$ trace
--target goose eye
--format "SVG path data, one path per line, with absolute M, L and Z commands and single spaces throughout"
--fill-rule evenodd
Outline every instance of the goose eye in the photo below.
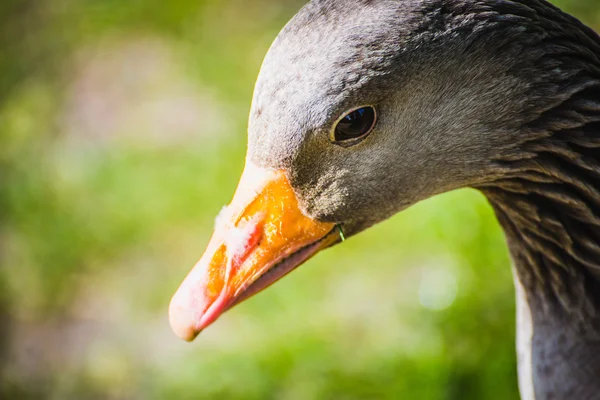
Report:
M 376 113 L 374 108 L 370 106 L 359 108 L 348 113 L 340 120 L 335 128 L 333 140 L 335 142 L 342 142 L 365 137 L 372 131 L 376 121 Z

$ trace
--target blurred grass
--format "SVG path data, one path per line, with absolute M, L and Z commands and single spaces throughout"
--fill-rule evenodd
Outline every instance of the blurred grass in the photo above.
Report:
M 279 29 L 301 5 L 301 1 L 270 2 L 216 1 L 56 1 L 46 2 L 7 0 L 0 7 L 0 72 L 0 259 L 0 398 L 109 399 L 517 399 L 513 297 L 509 261 L 502 234 L 485 199 L 473 190 L 462 190 L 428 200 L 353 239 L 322 254 L 273 287 L 228 313 L 191 345 L 180 343 L 170 332 L 165 315 L 170 296 L 201 253 L 212 229 L 213 218 L 228 201 L 243 166 L 246 122 L 254 81 L 263 56 Z M 600 25 L 600 8 L 594 0 L 555 1 L 596 27 Z

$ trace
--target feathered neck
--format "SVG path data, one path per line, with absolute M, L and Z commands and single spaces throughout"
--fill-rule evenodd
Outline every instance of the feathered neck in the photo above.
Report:
M 564 28 L 556 26 L 539 45 L 538 71 L 532 71 L 532 81 L 546 85 L 543 92 L 553 94 L 555 101 L 546 109 L 535 110 L 536 117 L 522 126 L 523 138 L 518 144 L 519 156 L 512 159 L 497 160 L 499 167 L 505 171 L 502 178 L 480 187 L 491 203 L 505 232 L 515 266 L 519 320 L 518 345 L 521 392 L 524 398 L 546 399 L 553 398 L 596 398 L 600 390 L 600 260 L 600 38 L 579 24 Z

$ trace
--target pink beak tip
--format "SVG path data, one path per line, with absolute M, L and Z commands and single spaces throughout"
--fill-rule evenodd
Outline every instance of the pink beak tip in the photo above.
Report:
M 200 332 L 200 330 L 195 329 L 195 325 L 193 322 L 193 316 L 190 309 L 185 307 L 181 307 L 174 299 L 171 302 L 169 309 L 169 319 L 170 325 L 173 331 L 177 336 L 186 341 L 189 342 L 193 341 Z

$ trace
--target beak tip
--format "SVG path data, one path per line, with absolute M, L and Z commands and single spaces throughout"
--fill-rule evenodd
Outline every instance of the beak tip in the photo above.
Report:
M 200 330 L 195 329 L 195 325 L 193 322 L 193 316 L 191 310 L 180 307 L 176 302 L 172 300 L 169 309 L 169 323 L 174 333 L 183 340 L 188 342 L 192 342 L 200 332 Z

